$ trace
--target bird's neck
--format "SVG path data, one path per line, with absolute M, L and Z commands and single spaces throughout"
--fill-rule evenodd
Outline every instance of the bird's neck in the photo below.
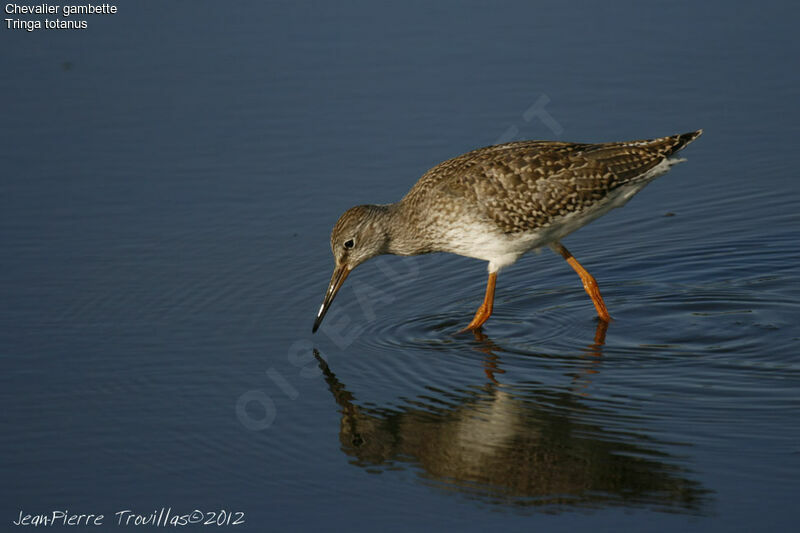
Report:
M 420 234 L 416 219 L 410 211 L 404 208 L 404 203 L 401 201 L 393 204 L 389 204 L 381 207 L 385 208 L 383 215 L 388 240 L 387 253 L 397 255 L 417 255 L 431 251 L 426 249 L 424 240 Z

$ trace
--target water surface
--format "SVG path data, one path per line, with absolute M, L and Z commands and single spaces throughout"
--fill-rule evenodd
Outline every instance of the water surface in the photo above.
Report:
M 793 526 L 800 467 L 800 354 L 800 262 L 796 140 L 799 102 L 794 6 L 672 3 L 663 6 L 570 4 L 485 6 L 467 3 L 402 7 L 274 3 L 256 6 L 139 2 L 78 32 L 0 31 L 4 118 L 0 136 L 3 176 L 0 182 L 0 396 L 2 403 L 0 520 L 65 508 L 79 512 L 228 510 L 245 512 L 244 530 L 380 529 L 385 531 L 506 529 L 683 531 L 784 530 Z M 318 334 L 309 333 L 332 267 L 327 235 L 339 214 L 353 204 L 395 202 L 433 164 L 477 147 L 520 137 L 596 142 L 658 136 L 701 128 L 706 133 L 683 153 L 687 159 L 624 206 L 567 238 L 564 243 L 598 280 L 614 322 L 602 329 L 574 271 L 551 251 L 526 256 L 499 276 L 495 312 L 480 336 L 453 334 L 469 321 L 484 293 L 485 263 L 455 256 L 385 257 L 363 265 L 351 275 Z

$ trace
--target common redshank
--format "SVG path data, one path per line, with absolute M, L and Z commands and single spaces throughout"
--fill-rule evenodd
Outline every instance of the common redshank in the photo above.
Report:
M 610 317 L 595 279 L 559 241 L 614 208 L 620 207 L 653 179 L 667 172 L 671 166 L 685 160 L 672 156 L 703 133 L 698 131 L 653 139 L 624 142 L 588 144 L 547 141 L 521 141 L 481 148 L 443 162 L 426 172 L 400 202 L 383 205 L 360 205 L 347 210 L 335 224 L 330 238 L 335 267 L 326 293 L 311 331 L 316 332 L 342 284 L 353 269 L 367 260 L 380 254 L 415 255 L 436 252 L 447 252 L 488 261 L 489 275 L 484 300 L 471 321 L 462 331 L 479 329 L 492 314 L 497 273 L 503 268 L 516 262 L 524 253 L 547 245 L 565 259 L 581 278 L 584 288 L 592 300 L 600 320 L 608 322 Z

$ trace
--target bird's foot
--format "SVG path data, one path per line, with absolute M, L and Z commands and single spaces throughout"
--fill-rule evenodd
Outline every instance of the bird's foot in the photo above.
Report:
M 464 333 L 470 331 L 475 332 L 480 330 L 482 326 L 488 319 L 491 315 L 492 310 L 489 306 L 482 304 L 477 311 L 474 317 L 470 323 L 463 329 L 457 333 Z

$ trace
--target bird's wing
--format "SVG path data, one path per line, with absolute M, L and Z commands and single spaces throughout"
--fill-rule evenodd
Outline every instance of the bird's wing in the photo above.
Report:
M 592 144 L 554 143 L 535 141 L 513 143 L 479 150 L 444 163 L 448 177 L 440 183 L 450 194 L 466 197 L 488 218 L 509 234 L 545 227 L 555 218 L 588 209 L 617 188 L 647 177 L 648 172 L 698 136 L 700 131 L 688 134 L 632 142 Z
M 516 154 L 504 160 L 485 161 L 478 167 L 451 181 L 451 185 L 476 206 L 478 210 L 506 233 L 516 233 L 546 227 L 555 218 L 587 208 L 604 197 L 616 186 L 618 179 L 605 163 L 592 160 L 574 153 L 551 152 L 543 150 L 532 156 Z

